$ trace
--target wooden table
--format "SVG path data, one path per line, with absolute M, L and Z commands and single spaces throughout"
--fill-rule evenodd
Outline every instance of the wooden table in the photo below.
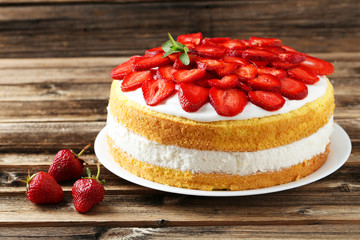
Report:
M 232 1 L 223 2 L 203 1 L 194 4 L 190 13 L 186 3 L 176 2 L 158 3 L 154 1 L 110 1 L 106 3 L 86 1 L 0 1 L 0 235 L 0 239 L 27 239 L 31 237 L 39 239 L 168 239 L 193 238 L 232 239 L 236 238 L 257 239 L 360 239 L 360 44 L 358 10 L 360 5 L 355 1 L 299 1 L 295 9 L 286 1 L 269 1 L 267 8 L 276 12 L 274 19 L 265 11 L 261 2 L 247 3 Z M 47 171 L 56 151 L 68 147 L 78 151 L 88 143 L 92 143 L 98 133 L 105 125 L 107 104 L 111 80 L 109 74 L 113 67 L 126 59 L 129 54 L 141 53 L 144 49 L 157 46 L 163 39 L 159 35 L 170 31 L 176 33 L 201 31 L 208 36 L 248 37 L 252 35 L 279 36 L 287 44 L 332 62 L 336 70 L 330 78 L 335 88 L 336 100 L 335 121 L 345 129 L 351 138 L 353 150 L 349 160 L 337 171 L 324 179 L 308 185 L 287 191 L 256 196 L 219 198 L 187 196 L 162 192 L 141 187 L 121 179 L 102 167 L 102 177 L 106 179 L 106 194 L 103 202 L 86 214 L 79 214 L 74 209 L 71 193 L 72 183 L 61 184 L 66 195 L 63 203 L 53 206 L 41 206 L 33 204 L 26 198 L 24 185 L 16 180 L 24 179 L 28 172 Z M 140 13 L 148 19 L 147 29 L 143 28 L 132 34 L 126 32 L 130 27 L 139 28 L 139 20 L 133 17 L 130 22 L 118 22 L 124 18 Z M 176 25 L 160 20 L 156 17 L 159 12 L 175 16 Z M 84 157 L 94 171 L 97 160 L 92 149 Z M 244 29 L 233 23 L 236 10 Z M 188 20 L 195 17 L 197 25 L 193 26 Z M 205 24 L 210 18 L 212 26 Z M 180 23 L 181 16 L 186 19 Z M 231 26 L 238 32 L 231 31 Z

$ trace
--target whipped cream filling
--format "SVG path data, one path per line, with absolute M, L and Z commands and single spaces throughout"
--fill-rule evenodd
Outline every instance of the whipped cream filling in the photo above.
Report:
M 202 106 L 198 111 L 190 113 L 183 110 L 180 104 L 177 93 L 173 95 L 161 103 L 155 106 L 148 106 L 145 101 L 142 93 L 142 89 L 140 88 L 134 91 L 124 92 L 123 93 L 127 98 L 143 106 L 154 111 L 166 114 L 185 118 L 201 122 L 210 122 L 224 120 L 240 120 L 256 118 L 286 113 L 297 109 L 305 105 L 305 104 L 313 101 L 325 94 L 328 83 L 326 76 L 319 76 L 320 80 L 313 85 L 307 85 L 308 89 L 308 95 L 305 99 L 299 100 L 292 100 L 285 98 L 286 102 L 282 108 L 276 111 L 267 111 L 249 102 L 241 113 L 233 117 L 226 117 L 218 115 L 209 102 Z M 120 91 L 121 82 L 117 81 L 116 82 Z
M 295 165 L 324 152 L 330 141 L 330 136 L 333 129 L 333 116 L 329 119 L 328 123 L 321 128 L 315 133 L 310 136 L 290 144 L 265 150 L 252 152 L 235 152 L 207 151 L 192 149 L 188 149 L 171 145 L 163 145 L 147 139 L 132 132 L 122 125 L 108 112 L 107 123 L 108 136 L 113 140 L 115 145 L 123 151 L 140 161 L 157 166 L 184 171 L 189 171 L 193 173 L 213 173 L 211 172 L 245 175 L 254 174 L 260 172 L 275 171 Z

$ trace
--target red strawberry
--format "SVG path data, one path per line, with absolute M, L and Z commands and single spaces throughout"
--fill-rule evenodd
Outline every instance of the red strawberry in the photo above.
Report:
M 195 64 L 195 60 L 197 57 L 196 55 L 189 53 L 188 54 L 190 61 L 189 65 L 186 65 L 182 63 L 180 59 L 180 54 L 178 57 L 174 62 L 173 67 L 176 69 L 191 69 L 194 64 Z
M 30 201 L 37 204 L 54 204 L 59 203 L 63 200 L 64 196 L 63 190 L 53 177 L 49 173 L 39 172 L 32 175 L 33 176 L 28 175 L 26 180 L 27 188 L 27 196 Z
M 221 77 L 228 75 L 232 73 L 237 69 L 239 65 L 238 63 L 233 63 L 225 62 L 223 63 L 221 68 L 215 70 L 216 74 Z
M 121 90 L 125 92 L 130 91 L 136 90 L 137 88 L 141 87 L 144 82 L 148 80 L 153 79 L 150 71 L 136 71 L 128 74 L 124 79 L 121 86 Z
M 281 47 L 254 47 L 254 48 L 268 51 L 276 54 L 280 54 L 286 52 L 284 51 L 286 50 Z
M 269 63 L 269 61 L 263 60 L 256 60 L 250 59 L 249 62 L 250 62 L 255 66 L 258 68 L 262 68 L 267 66 Z
M 194 84 L 207 88 L 211 88 L 211 86 L 208 81 L 208 80 L 212 79 L 216 79 L 218 76 L 212 73 L 208 72 L 206 72 L 203 78 L 194 82 Z
M 203 36 L 201 32 L 197 32 L 199 33 L 196 33 L 180 35 L 177 37 L 177 41 L 185 45 L 188 43 L 193 43 L 195 45 L 199 45 L 201 43 Z
M 239 40 L 234 39 L 236 40 L 231 40 L 221 43 L 222 47 L 223 46 L 227 49 L 232 49 L 243 50 L 247 47 Z
M 134 56 L 130 58 L 131 59 L 121 64 L 112 70 L 111 75 L 112 78 L 118 80 L 122 80 L 128 73 L 132 72 L 133 63 L 138 59 L 143 58 L 140 56 Z
M 146 104 L 150 106 L 154 106 L 161 102 L 171 95 L 174 92 L 175 88 L 175 84 L 172 82 L 164 79 L 154 80 L 153 81 L 152 79 L 145 82 L 142 87 L 143 94 Z
M 76 210 L 81 213 L 85 213 L 89 211 L 93 207 L 99 204 L 103 200 L 105 192 L 103 185 L 105 182 L 105 180 L 99 181 L 100 167 L 98 164 L 98 172 L 96 176 L 92 176 L 89 168 L 86 169 L 88 177 L 77 180 L 74 184 L 72 188 L 72 193 L 74 204 Z
M 187 112 L 194 112 L 201 108 L 208 100 L 209 93 L 209 89 L 189 83 L 181 83 L 179 88 L 178 95 L 181 107 Z
M 83 148 L 80 152 L 79 154 L 75 154 L 72 150 L 65 149 L 61 150 L 56 154 L 52 164 L 51 165 L 48 171 L 49 174 L 54 177 L 54 179 L 58 182 L 66 181 L 71 180 L 76 180 L 80 178 L 81 178 L 82 173 L 83 169 L 83 165 L 84 161 L 79 157 L 92 145 L 90 144 L 89 144 Z
M 302 68 L 306 68 L 310 70 L 314 73 L 318 75 L 329 75 L 333 73 L 334 69 L 333 65 L 330 63 L 321 59 L 320 59 L 306 55 L 306 57 L 305 61 L 304 61 L 299 64 Z
M 207 70 L 213 70 L 218 69 L 223 67 L 223 62 L 219 60 L 213 59 L 204 58 L 200 58 L 196 61 L 198 64 L 201 63 L 205 64 L 206 71 Z
M 271 75 L 267 74 L 261 74 L 255 78 L 248 81 L 247 82 L 247 83 L 252 89 L 257 90 L 261 90 L 275 92 L 280 92 L 281 88 L 281 81 L 277 78 Z
M 295 67 L 287 71 L 288 75 L 293 78 L 301 81 L 305 83 L 306 84 L 314 84 L 319 81 L 319 79 L 317 75 L 315 74 L 310 70 L 299 67 Z
M 158 47 L 154 48 L 146 50 L 145 55 L 145 57 L 154 57 L 156 55 L 160 54 L 164 54 L 164 52 L 162 48 L 163 47 Z
M 240 81 L 245 82 L 245 83 L 249 80 L 255 78 L 257 74 L 257 69 L 254 65 L 250 64 L 249 65 L 243 66 L 239 68 L 235 71 L 233 72 L 237 75 L 238 75 Z
M 251 37 L 249 40 L 249 41 L 252 46 L 269 47 L 278 47 L 282 46 L 282 43 L 280 39 L 272 38 L 265 38 L 255 37 Z
M 249 63 L 246 59 L 233 56 L 224 56 L 223 61 L 226 62 L 236 63 L 240 65 L 240 66 L 244 66 L 249 64 Z
M 249 86 L 244 83 L 239 81 L 237 87 L 247 93 L 252 90 Z
M 284 78 L 282 81 L 281 94 L 289 99 L 293 99 L 298 100 L 304 99 L 308 94 L 308 89 L 306 85 L 304 83 L 291 78 Z
M 293 68 L 297 66 L 298 64 L 284 62 L 280 60 L 277 60 L 270 62 L 270 65 L 275 68 L 287 70 Z
M 220 37 L 218 38 L 205 38 L 202 40 L 202 44 L 210 43 L 217 44 L 226 42 L 232 39 L 230 38 L 224 37 Z
M 159 54 L 152 57 L 144 57 L 136 60 L 133 64 L 133 70 L 136 71 L 140 71 L 147 70 L 154 67 L 158 67 L 172 63 L 171 62 L 171 60 L 167 57 L 163 57 L 162 58 L 163 54 Z
M 184 70 L 177 70 L 173 75 L 173 80 L 178 83 L 187 82 L 193 82 L 202 78 L 203 78 L 206 72 L 206 70 L 205 69 L 197 68 L 198 69 Z
M 278 69 L 267 67 L 263 68 L 258 68 L 257 70 L 258 74 L 269 74 L 275 77 L 276 77 L 281 80 L 282 79 L 286 76 L 286 71 L 282 70 L 283 69 Z
M 272 61 L 278 59 L 278 55 L 274 53 L 265 50 L 255 49 L 247 49 L 242 52 L 242 57 L 248 60 L 253 60 L 268 61 Z
M 228 89 L 237 87 L 239 82 L 238 80 L 238 76 L 234 74 L 225 76 L 221 79 L 214 79 L 208 80 L 209 84 L 213 87 L 215 87 L 219 89 Z
M 279 58 L 285 62 L 292 63 L 296 63 L 294 64 L 301 62 L 305 60 L 305 55 L 301 53 L 295 52 L 289 52 L 287 53 L 281 53 L 279 54 Z
M 168 58 L 173 62 L 182 54 L 180 53 L 173 53 L 169 55 Z
M 224 116 L 235 116 L 243 111 L 243 110 L 247 104 L 247 99 L 246 94 L 242 91 L 238 89 L 233 89 L 223 90 L 212 87 L 209 92 L 210 102 L 211 104 L 219 115 Z
M 275 111 L 281 108 L 285 104 L 285 100 L 281 95 L 280 93 L 261 91 L 249 91 L 248 94 L 249 100 L 254 104 L 268 111 Z
M 223 47 L 218 45 L 212 44 L 207 43 L 207 44 L 200 45 L 195 48 L 196 53 L 200 56 L 204 57 L 215 58 L 221 58 L 223 55 L 224 57 L 225 51 L 226 49 Z
M 165 65 L 167 66 L 162 66 L 157 69 L 157 74 L 156 72 L 157 79 L 164 79 L 172 81 L 173 79 L 173 73 L 176 72 L 176 69 L 172 68 L 174 67 L 170 65 Z

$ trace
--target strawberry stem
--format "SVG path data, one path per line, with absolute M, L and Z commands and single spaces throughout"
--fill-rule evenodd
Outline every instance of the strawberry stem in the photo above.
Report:
M 100 173 L 100 166 L 101 165 L 97 164 L 97 174 L 95 178 L 97 179 L 95 180 L 98 180 Z
M 92 144 L 89 144 L 87 145 L 81 150 L 79 154 L 76 155 L 78 159 L 91 145 Z
M 91 171 L 89 168 L 86 168 L 86 173 L 87 171 L 88 178 L 92 178 Z

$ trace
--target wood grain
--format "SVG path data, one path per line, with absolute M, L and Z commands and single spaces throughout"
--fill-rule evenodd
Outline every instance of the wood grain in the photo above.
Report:
M 138 1 L 98 2 L 94 3 L 83 1 L 78 3 L 62 1 L 18 1 L 25 4 L 17 4 L 7 0 L 0 10 L 0 27 L 1 31 L 0 40 L 0 57 L 62 57 L 91 56 L 115 56 L 139 54 L 143 54 L 144 49 L 155 47 L 166 41 L 166 32 L 171 32 L 174 36 L 191 32 L 203 32 L 205 36 L 212 37 L 228 36 L 234 38 L 248 38 L 252 36 L 275 37 L 281 38 L 284 43 L 305 52 L 349 52 L 360 51 L 359 41 L 360 37 L 360 21 L 358 14 L 360 7 L 359 1 L 353 0 L 338 1 L 332 0 L 322 0 L 318 1 L 306 0 L 297 1 L 295 5 L 292 1 L 235 1 L 192 1 L 190 6 L 188 1 Z

